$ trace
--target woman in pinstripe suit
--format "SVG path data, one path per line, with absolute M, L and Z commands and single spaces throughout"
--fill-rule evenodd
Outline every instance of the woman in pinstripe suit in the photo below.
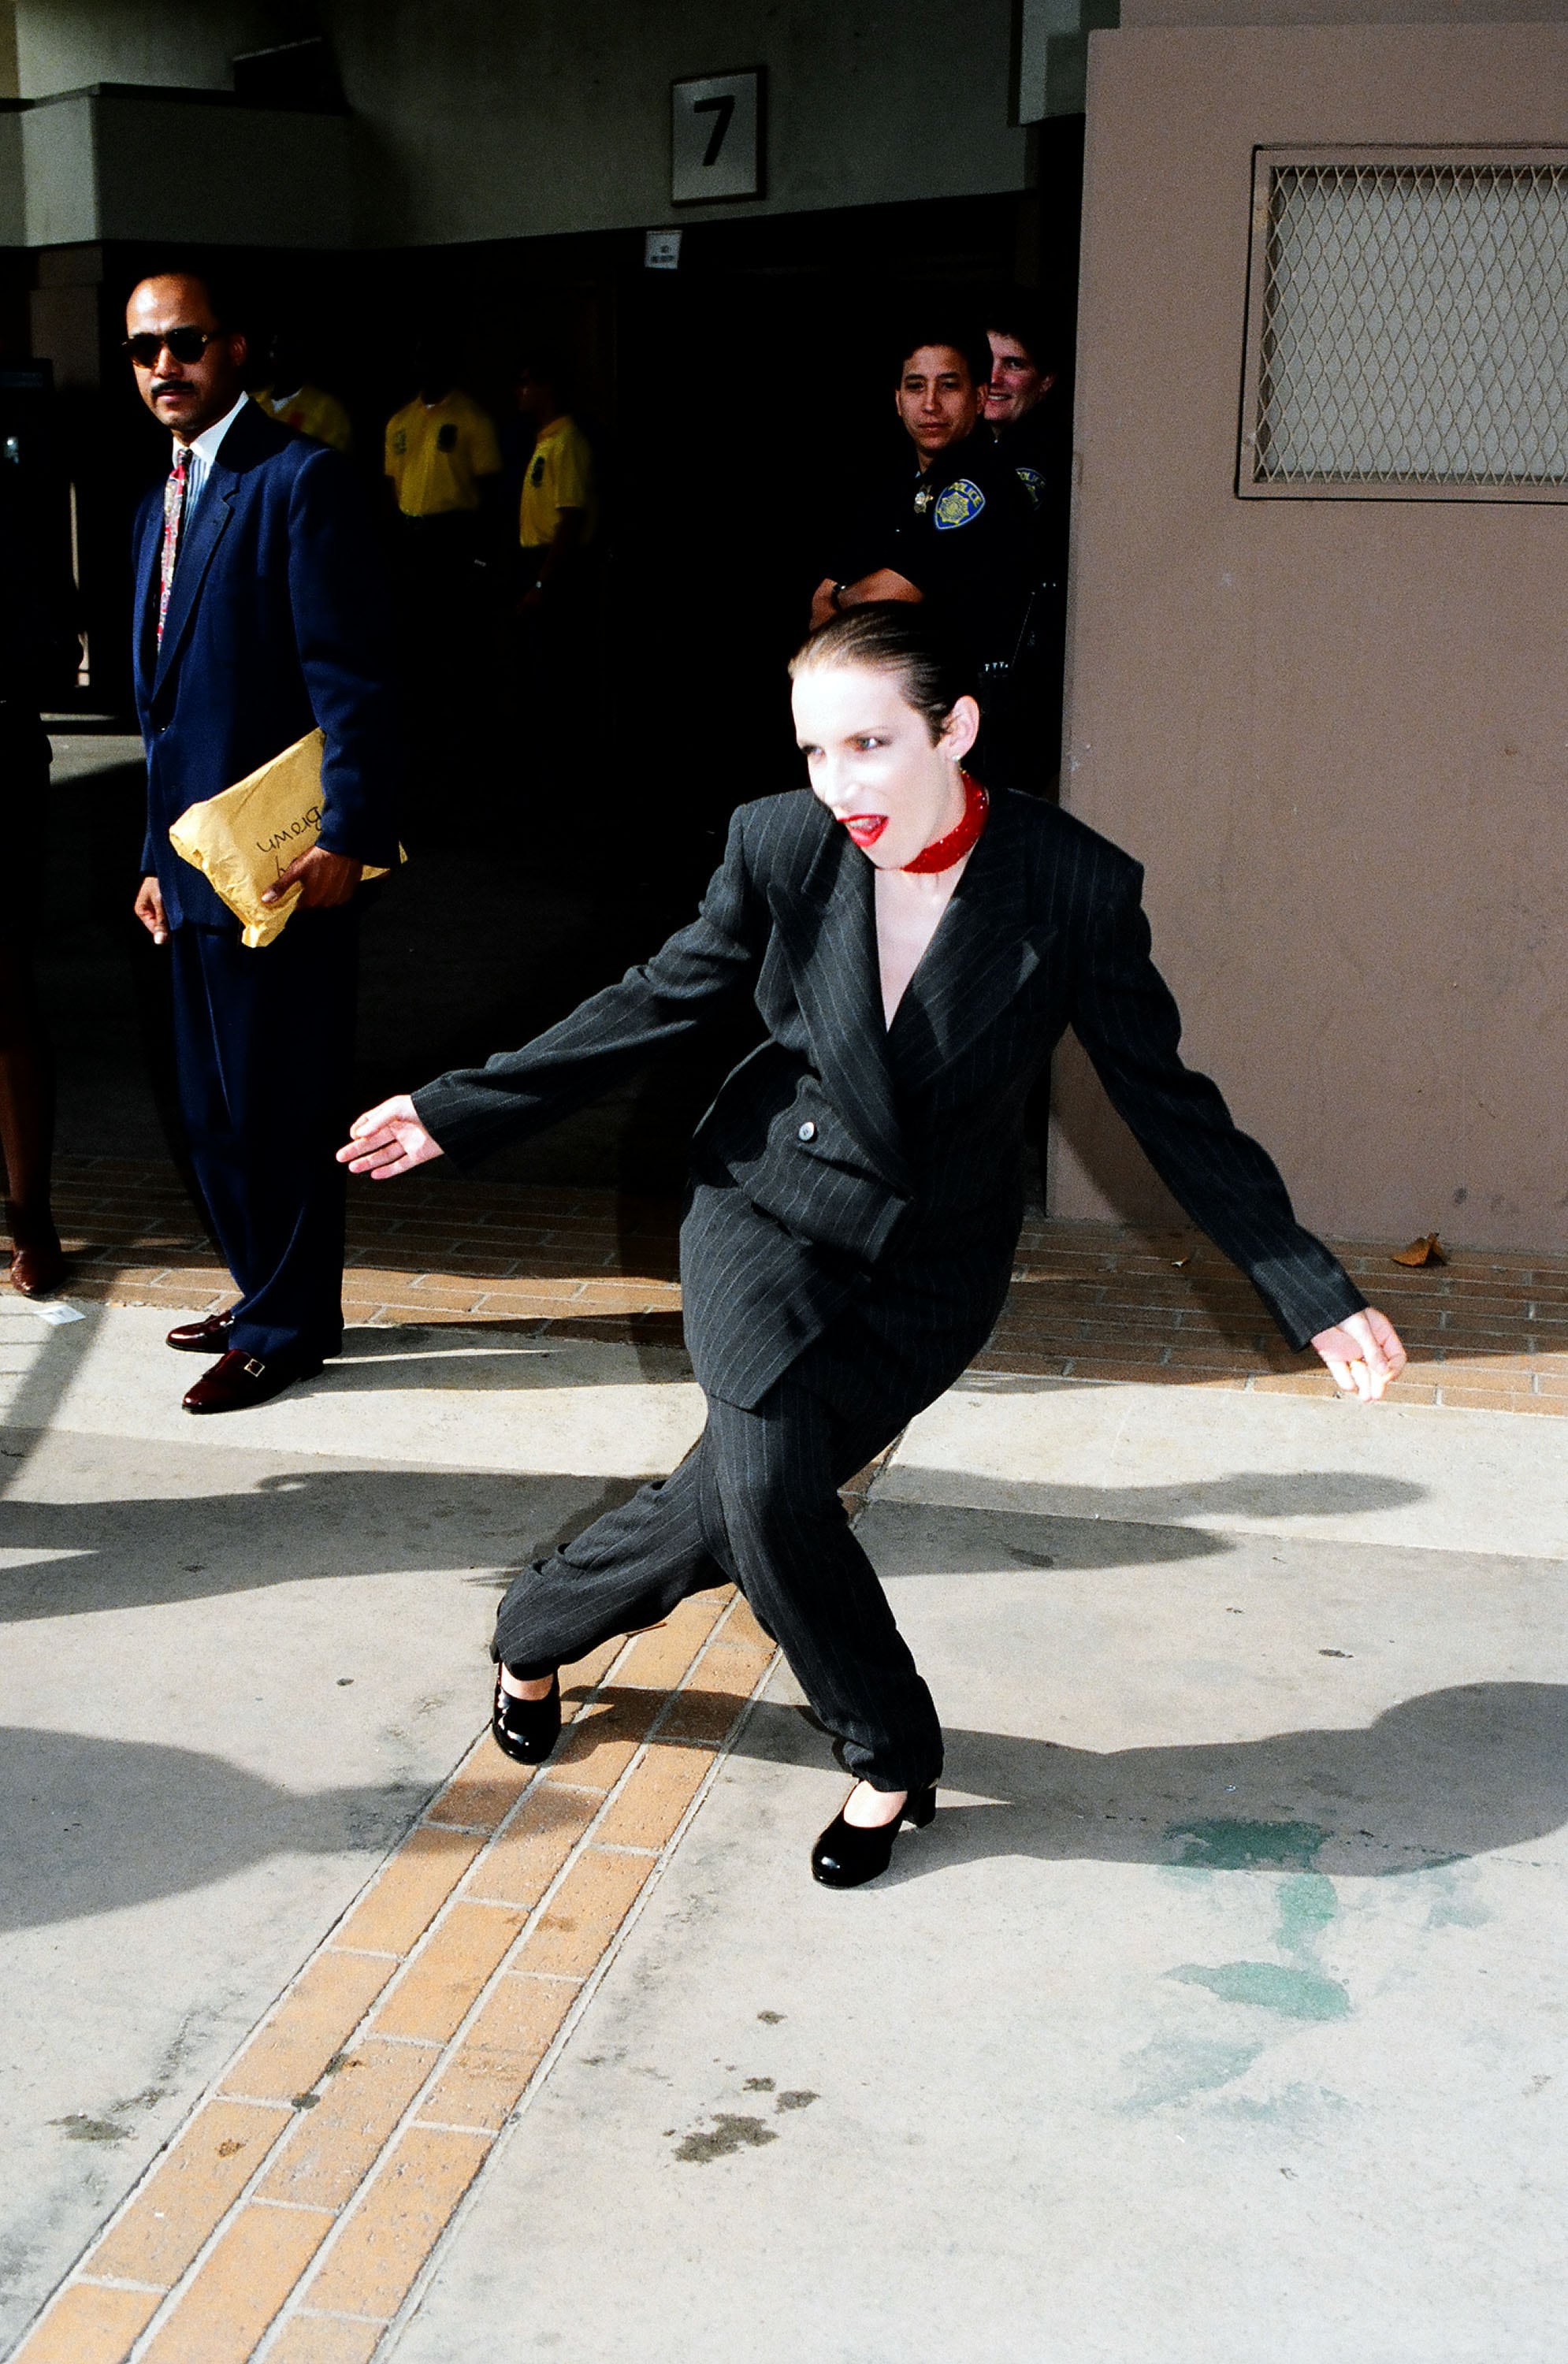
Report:
M 1181 1064 L 1178 1011 L 1151 960 L 1139 864 L 1061 810 L 1013 794 L 989 800 L 962 768 L 980 719 L 969 685 L 916 607 L 857 607 L 813 635 L 792 664 L 795 720 L 811 788 L 742 807 L 696 919 L 648 961 L 526 1047 L 382 1104 L 356 1121 L 342 1161 L 382 1180 L 444 1154 L 464 1162 L 546 1125 L 615 1085 L 633 1065 L 745 994 L 754 998 L 767 1038 L 732 1074 L 697 1131 L 681 1244 L 685 1333 L 709 1414 L 701 1444 L 680 1467 L 516 1579 L 498 1611 L 494 1731 L 509 1755 L 540 1762 L 561 1730 L 558 1669 L 610 1635 L 658 1621 L 688 1593 L 732 1579 L 773 1636 L 858 1782 L 812 1853 L 816 1878 L 853 1887 L 885 1868 L 900 1823 L 929 1822 L 942 1756 L 937 1712 L 836 1490 L 952 1382 L 984 1344 L 1003 1304 L 1021 1218 L 1025 1101 L 1065 1026 L 1074 1028 L 1118 1108 L 1186 1211 L 1251 1278 L 1291 1344 L 1316 1347 L 1341 1386 L 1375 1398 L 1404 1364 L 1398 1339 L 1321 1243 L 1296 1224 L 1283 1181 L 1263 1150 L 1237 1130 L 1216 1087 Z

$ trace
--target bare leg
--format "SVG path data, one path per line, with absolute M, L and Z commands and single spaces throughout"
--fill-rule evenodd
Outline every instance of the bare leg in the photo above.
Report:
M 555 1678 L 551 1676 L 529 1680 L 514 1677 L 506 1666 L 502 1665 L 500 1671 L 501 1687 L 508 1695 L 524 1701 L 541 1701 L 549 1695 Z

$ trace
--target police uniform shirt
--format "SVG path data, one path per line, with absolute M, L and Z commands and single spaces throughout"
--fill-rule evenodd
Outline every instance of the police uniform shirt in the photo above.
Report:
M 307 383 L 300 385 L 294 393 L 279 397 L 272 386 L 258 391 L 252 398 L 271 416 L 309 438 L 347 453 L 352 447 L 352 429 L 347 409 L 336 396 Z
M 477 510 L 480 479 L 501 473 L 503 463 L 495 428 L 487 414 L 466 394 L 454 389 L 433 406 L 417 397 L 391 418 L 385 433 L 385 474 L 392 478 L 400 512 L 413 519 Z
M 990 433 L 979 429 L 937 456 L 929 470 L 906 477 L 903 502 L 877 565 L 889 565 L 909 581 L 966 636 L 976 656 L 984 662 L 1011 658 L 1020 629 L 1032 574 L 1033 513 L 1027 495 L 1012 468 L 999 456 Z
M 1037 514 L 1046 506 L 1052 496 L 1060 463 L 1055 448 L 1054 422 L 1048 415 L 1047 400 L 1034 405 L 1019 420 L 1003 429 L 993 440 L 999 453 L 1011 463 Z
M 1067 551 L 1069 474 L 1062 443 L 1062 428 L 1048 397 L 994 439 L 996 452 L 1012 467 L 1032 505 L 1037 576 L 1040 581 L 1064 581 Z
M 582 512 L 581 545 L 592 541 L 597 512 L 593 456 L 586 436 L 570 417 L 563 414 L 540 429 L 524 474 L 519 517 L 519 541 L 524 549 L 539 552 L 553 544 L 562 510 Z

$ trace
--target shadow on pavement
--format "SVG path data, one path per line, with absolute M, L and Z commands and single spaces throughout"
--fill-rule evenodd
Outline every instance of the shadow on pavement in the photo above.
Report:
M 590 1506 L 561 1511 L 562 1540 L 581 1533 L 601 1511 L 630 1498 L 639 1480 L 378 1466 L 363 1470 L 314 1469 L 308 1464 L 237 1490 L 64 1502 L 11 1498 L 0 1504 L 0 1547 L 12 1562 L 0 1575 L 0 1625 L 212 1597 L 314 1578 L 516 1566 L 519 1536 L 535 1533 L 542 1489 L 594 1489 Z M 1160 1510 L 1179 1505 L 1188 1518 L 1240 1510 L 1255 1516 L 1381 1510 L 1420 1499 L 1420 1489 L 1371 1474 L 1308 1473 L 1240 1476 L 1177 1489 L 1040 1489 L 1052 1514 L 1048 1520 L 1018 1507 L 1017 1540 L 1008 1540 L 1004 1521 L 920 1508 L 919 1574 L 953 1576 L 1005 1570 L 1159 1566 L 1231 1553 L 1241 1540 L 1195 1525 L 1158 1522 Z M 911 1506 L 877 1503 L 878 1524 Z M 1057 1515 L 1067 1493 L 1078 1516 Z M 875 1527 L 865 1537 L 877 1557 Z
M 1206 1869 L 1282 1869 L 1380 1878 L 1428 1869 L 1543 1838 L 1568 1823 L 1568 1685 L 1484 1681 L 1434 1690 L 1395 1704 L 1365 1726 L 1284 1731 L 1248 1741 L 1186 1744 L 1097 1752 L 1022 1735 L 947 1728 L 943 1792 L 963 1792 L 967 1803 L 942 1802 L 934 1827 L 900 1846 L 884 1885 L 993 1857 Z M 817 1762 L 824 1744 L 801 1710 L 765 1701 L 745 1723 L 738 1752 L 770 1761 Z
M 325 1578 L 473 1570 L 473 1582 L 500 1591 L 510 1579 L 524 1536 L 529 1556 L 541 1556 L 636 1492 L 639 1481 L 375 1467 L 354 1471 L 310 1469 L 266 1477 L 242 1491 L 61 1503 L 11 1499 L 0 1505 L 0 1547 L 13 1561 L 0 1575 L 0 1625 L 206 1599 Z M 541 1508 L 552 1514 L 550 1533 L 539 1535 Z M 28 1551 L 39 1555 L 35 1564 L 15 1564 Z
M 950 1731 L 946 1786 L 984 1802 L 944 1805 L 932 1830 L 905 1841 L 881 1887 L 995 1857 L 1224 1869 L 1274 1869 L 1376 1877 L 1423 1870 L 1541 1838 L 1568 1819 L 1568 1687 L 1527 1683 L 1483 1683 L 1433 1691 L 1397 1704 L 1363 1728 L 1294 1730 L 1243 1743 L 1198 1744 L 1095 1753 L 1017 1735 Z M 51 1731 L 0 1732 L 0 1782 L 14 1861 L 0 1906 L 0 1926 L 49 1925 L 198 1889 L 277 1854 L 333 1852 L 393 1840 L 426 1794 L 406 1785 L 292 1792 L 207 1753 Z M 763 1701 L 744 1721 L 738 1752 L 773 1762 L 811 1762 L 823 1746 L 797 1709 Z M 606 1710 L 630 1696 L 612 1687 L 599 1695 Z M 714 1699 L 740 1715 L 745 1701 Z

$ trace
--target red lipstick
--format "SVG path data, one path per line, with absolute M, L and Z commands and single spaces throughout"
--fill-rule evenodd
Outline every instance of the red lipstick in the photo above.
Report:
M 847 815 L 843 823 L 855 844 L 867 849 L 876 842 L 887 826 L 887 816 L 874 813 Z

